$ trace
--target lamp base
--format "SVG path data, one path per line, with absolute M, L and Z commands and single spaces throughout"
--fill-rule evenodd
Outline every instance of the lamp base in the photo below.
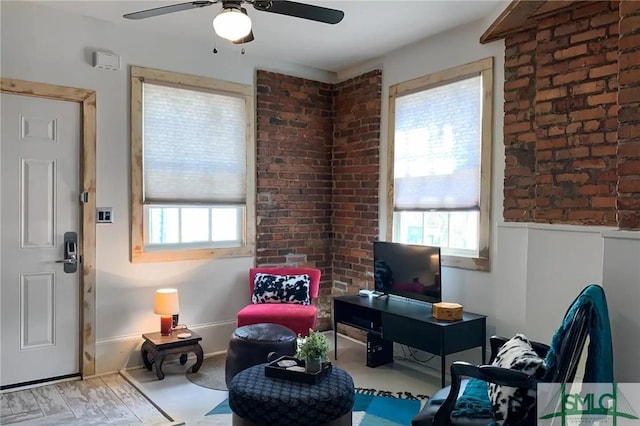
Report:
M 166 336 L 171 335 L 172 330 L 172 326 L 173 320 L 172 316 L 161 316 L 161 335 Z

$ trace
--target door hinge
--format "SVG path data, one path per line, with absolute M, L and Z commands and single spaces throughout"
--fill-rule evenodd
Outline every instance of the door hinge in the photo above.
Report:
M 89 193 L 87 192 L 82 192 L 80 195 L 80 201 L 83 203 L 88 203 L 89 201 Z

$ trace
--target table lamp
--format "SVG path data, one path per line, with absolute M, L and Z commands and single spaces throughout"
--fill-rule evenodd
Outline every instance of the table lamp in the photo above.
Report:
M 179 313 L 179 305 L 177 289 L 160 289 L 156 291 L 154 310 L 154 313 L 161 315 L 161 334 L 166 336 L 171 334 L 173 323 L 173 316 Z

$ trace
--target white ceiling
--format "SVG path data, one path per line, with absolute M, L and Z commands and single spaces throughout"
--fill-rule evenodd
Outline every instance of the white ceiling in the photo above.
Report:
M 473 0 L 469 1 L 449 0 L 440 1 L 422 0 L 407 1 L 381 0 L 368 1 L 362 0 L 310 0 L 306 3 L 343 10 L 346 15 L 340 24 L 332 25 L 255 10 L 251 5 L 246 5 L 247 11 L 252 20 L 255 41 L 244 45 L 247 54 L 255 54 L 335 72 L 341 71 L 349 67 L 381 56 L 397 48 L 428 37 L 435 34 L 491 15 L 495 16 L 508 5 L 508 0 Z M 178 1 L 45 1 L 46 5 L 121 25 L 151 32 L 161 32 L 213 44 L 212 20 L 222 8 L 220 4 L 139 20 L 122 19 L 123 14 L 182 2 Z M 219 49 L 242 49 L 218 37 L 217 44 Z

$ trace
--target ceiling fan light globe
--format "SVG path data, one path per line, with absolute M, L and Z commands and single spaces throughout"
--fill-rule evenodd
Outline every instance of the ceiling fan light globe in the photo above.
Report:
M 217 35 L 228 40 L 235 41 L 246 37 L 251 31 L 252 22 L 248 15 L 235 8 L 225 8 L 213 19 L 213 26 Z

